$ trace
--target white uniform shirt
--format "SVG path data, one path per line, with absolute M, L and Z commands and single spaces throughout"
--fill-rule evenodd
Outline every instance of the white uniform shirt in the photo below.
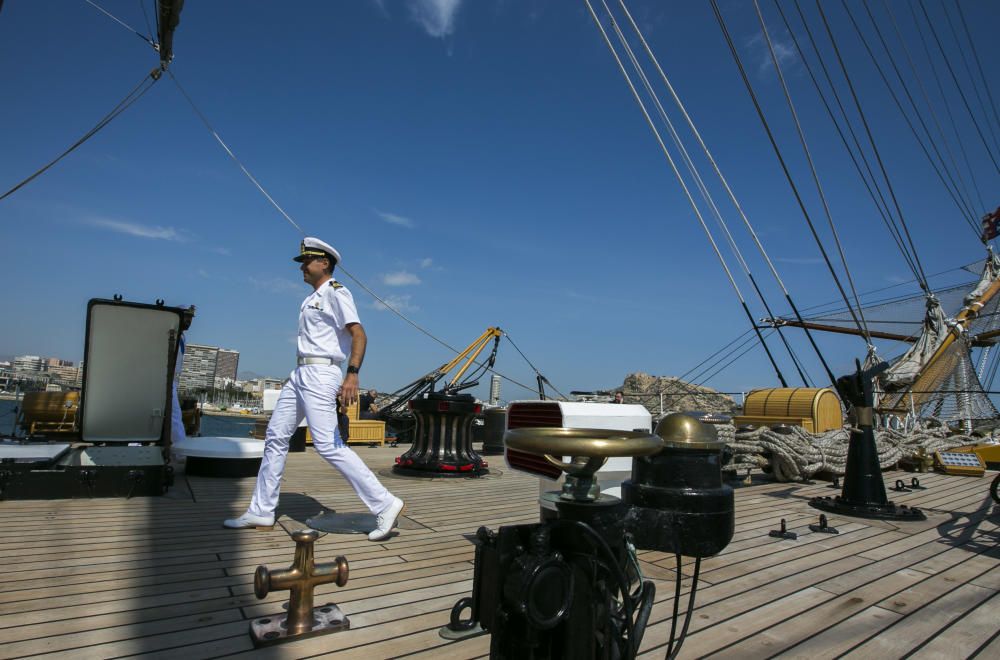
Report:
M 300 310 L 297 344 L 299 357 L 323 357 L 330 358 L 338 364 L 344 361 L 350 353 L 352 338 L 346 327 L 349 323 L 360 323 L 353 298 L 348 289 L 331 279 L 323 284 L 303 301 Z

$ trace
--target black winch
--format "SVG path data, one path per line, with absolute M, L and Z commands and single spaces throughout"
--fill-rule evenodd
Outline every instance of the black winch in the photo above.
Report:
M 457 602 L 442 636 L 453 638 L 488 632 L 492 635 L 490 658 L 633 658 L 637 654 L 656 593 L 653 582 L 642 579 L 636 549 L 664 551 L 697 558 L 685 622 L 678 640 L 671 635 L 668 654 L 676 652 L 684 638 L 693 607 L 701 558 L 720 552 L 732 538 L 734 527 L 733 490 L 721 481 L 722 445 L 712 429 L 691 418 L 680 414 L 667 416 L 658 426 L 655 433 L 561 428 L 521 428 L 508 431 L 503 440 L 508 447 L 537 456 L 568 474 L 562 491 L 543 495 L 555 502 L 557 516 L 537 524 L 506 526 L 494 532 L 484 527 L 477 531 L 473 595 Z M 594 474 L 609 457 L 633 456 L 632 478 L 623 484 L 621 500 L 599 492 Z M 678 571 L 678 599 L 682 574 Z
M 415 426 L 411 448 L 395 460 L 394 472 L 405 475 L 431 477 L 459 477 L 480 476 L 488 472 L 488 465 L 472 446 L 472 425 L 476 415 L 482 413 L 482 406 L 476 402 L 472 395 L 441 392 L 428 392 L 421 398 L 412 399 L 408 405 L 414 416 Z

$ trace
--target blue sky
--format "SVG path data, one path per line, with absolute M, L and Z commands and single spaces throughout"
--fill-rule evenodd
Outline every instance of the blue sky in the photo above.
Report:
M 172 71 L 242 161 L 305 231 L 337 245 L 350 272 L 441 339 L 462 348 L 490 325 L 500 325 L 561 391 L 611 386 L 633 371 L 677 376 L 747 329 L 747 322 L 695 218 L 582 2 L 527 0 L 362 0 L 348 3 L 188 2 L 175 38 Z M 4 283 L 0 290 L 0 353 L 82 357 L 86 301 L 119 293 L 129 300 L 197 304 L 199 312 L 189 340 L 239 349 L 242 370 L 284 376 L 293 365 L 297 306 L 308 292 L 291 260 L 301 237 L 263 198 L 216 143 L 166 76 L 145 97 L 56 167 L 0 203 Z M 0 109 L 0 189 L 6 190 L 63 150 L 101 117 L 158 62 L 147 44 L 84 2 L 7 0 L 0 11 L 0 76 L 6 94 Z M 802 308 L 837 298 L 748 98 L 708 4 L 631 1 L 629 5 Z M 980 259 L 983 251 L 915 145 L 836 3 L 827 8 L 928 274 Z M 831 127 L 771 2 L 764 3 L 766 13 L 859 289 L 868 290 L 905 282 L 910 277 Z M 370 338 L 362 385 L 393 390 L 451 358 L 446 350 L 399 319 L 348 280 Z M 815 220 L 823 219 L 750 3 L 728 0 L 720 5 Z M 996 2 L 961 2 L 995 98 L 1000 98 L 1000 61 L 989 53 L 1000 21 Z M 988 208 L 997 206 L 998 177 L 961 105 L 950 106 Z M 707 383 L 726 392 L 776 384 L 764 354 L 757 349 Z M 821 345 L 838 374 L 865 350 L 859 338 L 821 338 Z M 525 384 L 535 380 L 519 355 L 505 342 L 499 352 L 498 369 Z M 105 0 L 98 3 L 143 33 L 146 27 L 138 2 Z M 756 254 L 750 264 L 775 308 L 788 311 Z M 788 335 L 818 381 L 821 372 L 801 335 Z M 918 48 L 905 4 L 895 2 L 902 25 Z M 961 57 L 944 23 L 938 22 L 950 57 Z M 820 28 L 814 5 L 803 3 L 814 30 Z M 942 4 L 930 0 L 927 11 L 942 22 Z M 507 383 L 505 399 L 531 395 Z M 741 248 L 753 254 L 746 234 L 735 226 Z M 899 353 L 901 346 L 881 341 L 883 355 Z M 926 85 L 934 84 L 927 67 L 918 67 Z

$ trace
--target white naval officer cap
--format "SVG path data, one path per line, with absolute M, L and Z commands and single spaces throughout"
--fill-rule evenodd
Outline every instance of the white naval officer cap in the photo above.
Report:
M 292 259 L 295 261 L 301 262 L 310 257 L 325 257 L 332 260 L 331 266 L 341 262 L 341 257 L 338 251 L 326 242 L 314 237 L 305 237 L 300 244 L 300 254 Z

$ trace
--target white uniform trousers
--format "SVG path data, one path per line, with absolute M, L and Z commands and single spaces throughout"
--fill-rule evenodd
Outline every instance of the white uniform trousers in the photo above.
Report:
M 393 497 L 356 453 L 345 444 L 340 435 L 336 413 L 336 397 L 341 387 L 342 377 L 340 368 L 332 365 L 302 365 L 295 369 L 279 395 L 266 432 L 264 454 L 248 513 L 258 516 L 271 516 L 278 505 L 281 480 L 289 448 L 289 440 L 305 416 L 316 452 L 341 473 L 371 512 L 377 514 L 386 509 L 393 501 Z

